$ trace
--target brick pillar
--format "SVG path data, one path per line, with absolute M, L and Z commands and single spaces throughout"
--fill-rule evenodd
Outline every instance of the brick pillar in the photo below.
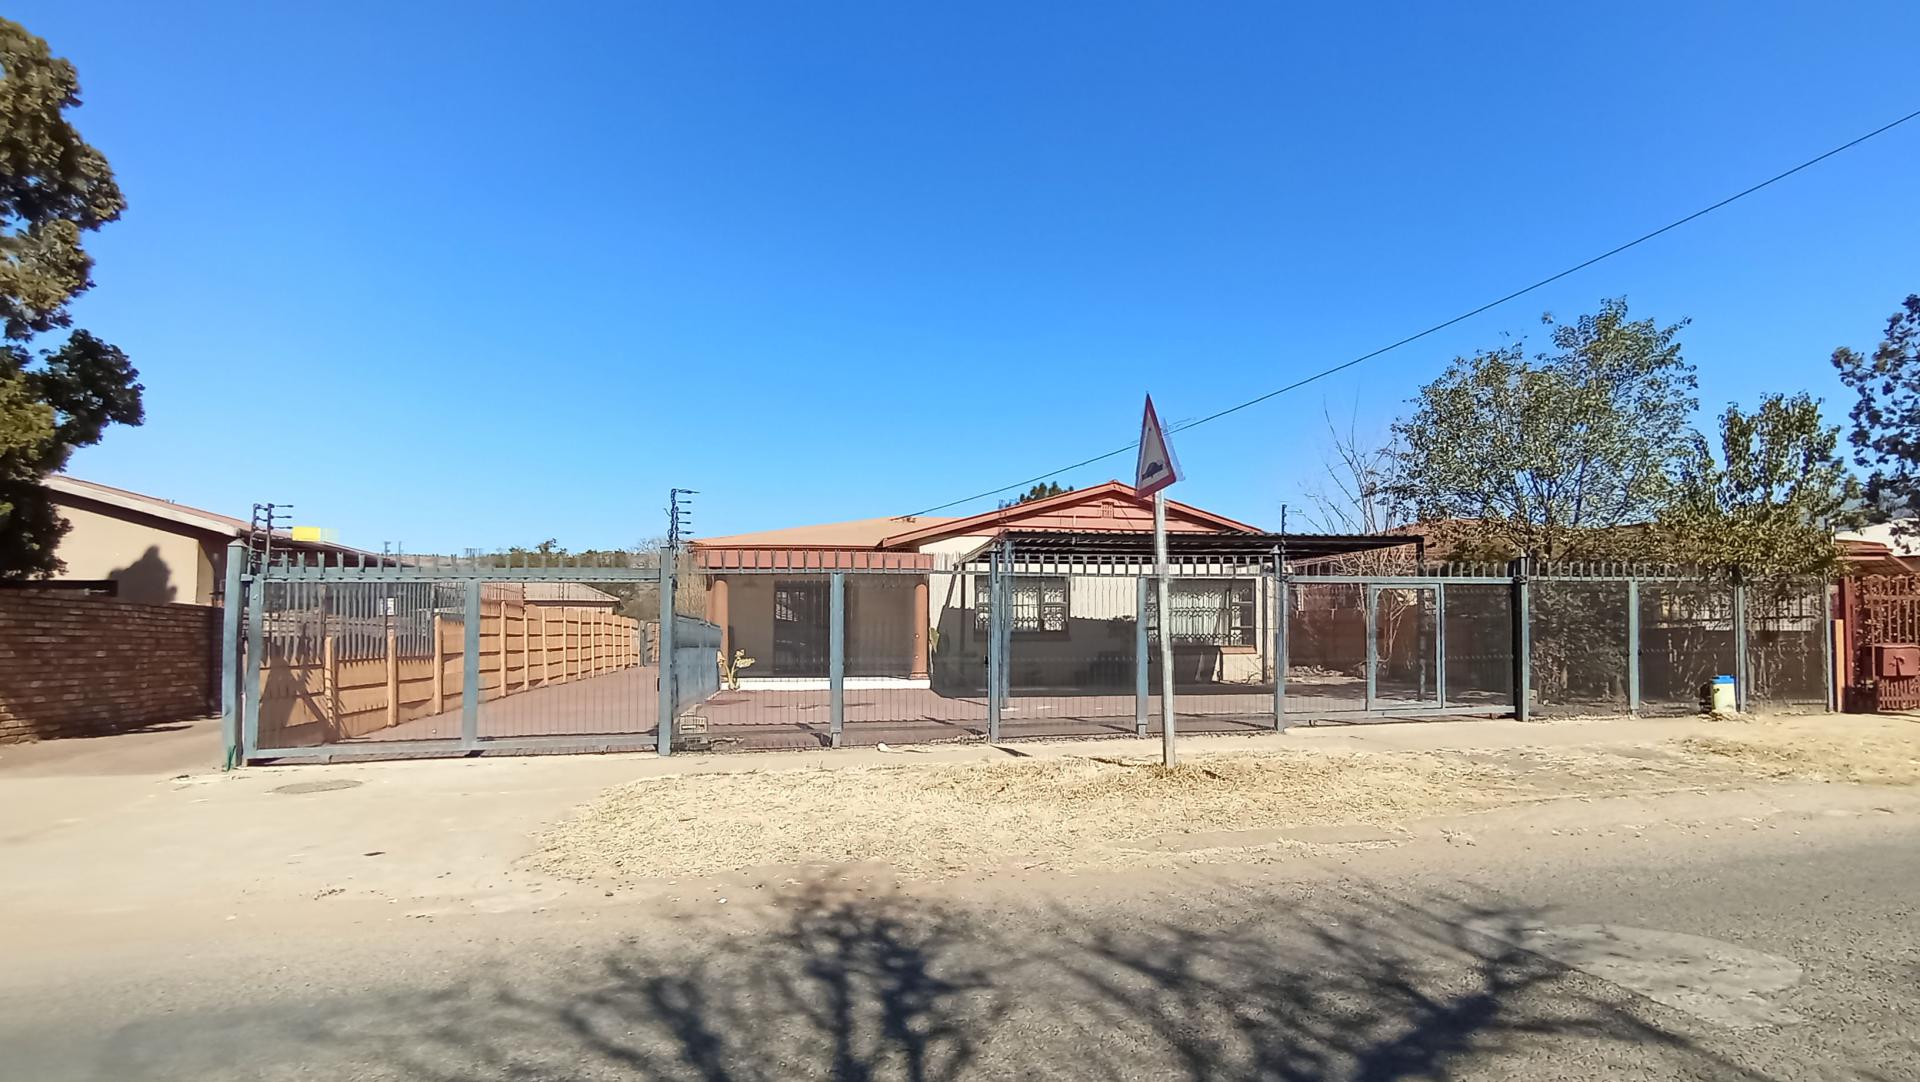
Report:
M 720 656 L 731 658 L 729 620 L 729 599 L 728 580 L 723 577 L 715 577 L 709 595 L 709 619 L 718 626 L 720 633 Z
M 929 679 L 929 585 L 923 577 L 915 581 L 913 587 L 913 658 L 910 679 Z

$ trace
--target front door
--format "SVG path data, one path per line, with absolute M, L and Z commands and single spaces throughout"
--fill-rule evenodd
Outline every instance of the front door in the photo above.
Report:
M 797 677 L 827 677 L 829 662 L 829 613 L 828 584 L 823 581 L 777 580 L 774 593 L 774 652 L 771 675 Z

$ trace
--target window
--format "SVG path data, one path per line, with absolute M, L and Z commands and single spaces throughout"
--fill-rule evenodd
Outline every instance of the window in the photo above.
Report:
M 1179 645 L 1255 646 L 1257 635 L 1253 582 L 1241 580 L 1177 580 L 1169 584 L 1172 641 Z M 1148 596 L 1149 621 L 1157 640 L 1157 591 L 1150 590 Z
M 1010 587 L 1012 630 L 1019 633 L 1056 634 L 1064 635 L 1068 630 L 1069 610 L 1069 586 L 1067 577 L 1018 576 L 1013 579 Z M 977 629 L 984 632 L 988 629 L 992 598 L 990 576 L 975 576 L 975 624 Z

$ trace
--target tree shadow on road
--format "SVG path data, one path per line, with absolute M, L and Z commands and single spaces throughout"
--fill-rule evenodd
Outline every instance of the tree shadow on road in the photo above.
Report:
M 1306 910 L 1259 891 L 1235 892 L 1144 924 L 1090 911 L 964 912 L 895 892 L 876 897 L 815 885 L 781 898 L 769 927 L 736 915 L 728 926 L 662 926 L 660 935 L 561 970 L 522 974 L 514 961 L 431 994 L 363 1000 L 317 1018 L 306 1034 L 319 1059 L 339 1053 L 367 1076 L 439 1081 L 476 1079 L 679 1079 L 732 1082 L 806 1078 L 935 1082 L 966 1078 L 1338 1079 L 1356 1082 L 1473 1077 L 1583 1076 L 1568 1063 L 1594 1063 L 1599 1077 L 1638 1070 L 1658 1077 L 1755 1078 L 1654 1021 L 1630 995 L 1598 995 L 1557 966 L 1512 945 L 1497 933 L 1538 921 L 1538 913 L 1438 898 L 1410 904 L 1344 895 Z
M 1170 1068 L 1158 1076 L 1214 1080 L 1351 1080 L 1444 1079 L 1509 1063 L 1512 1077 L 1569 1076 L 1557 1051 L 1595 1065 L 1594 1077 L 1607 1077 L 1631 1064 L 1652 1068 L 1662 1077 L 1760 1079 L 1654 1021 L 1644 1002 L 1614 988 L 1599 994 L 1563 967 L 1513 945 L 1525 929 L 1544 923 L 1538 910 L 1427 897 L 1416 904 L 1350 892 L 1308 908 L 1282 908 L 1278 900 L 1252 891 L 1232 899 L 1226 921 L 1210 924 L 1187 912 L 1146 924 L 1120 928 L 1066 924 L 1052 962 L 1085 992 L 1054 998 L 1083 1034 L 1132 1035 L 1108 1056 L 1106 1076 L 1119 1077 L 1138 1054 L 1159 1052 Z

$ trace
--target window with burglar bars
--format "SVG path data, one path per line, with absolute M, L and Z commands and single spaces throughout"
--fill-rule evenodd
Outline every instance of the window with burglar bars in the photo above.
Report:
M 1251 580 L 1175 580 L 1169 584 L 1169 602 L 1172 616 L 1170 628 L 1173 642 L 1181 645 L 1247 646 L 1256 644 L 1255 585 Z M 1150 632 L 1156 642 L 1158 630 L 1157 591 L 1149 590 L 1147 603 Z
M 1063 576 L 1019 576 L 1011 579 L 1011 630 L 1016 633 L 1065 634 L 1068 628 L 1070 586 L 1068 578 Z M 975 626 L 982 631 L 986 631 L 991 607 L 991 582 L 988 576 L 976 576 L 975 581 Z

